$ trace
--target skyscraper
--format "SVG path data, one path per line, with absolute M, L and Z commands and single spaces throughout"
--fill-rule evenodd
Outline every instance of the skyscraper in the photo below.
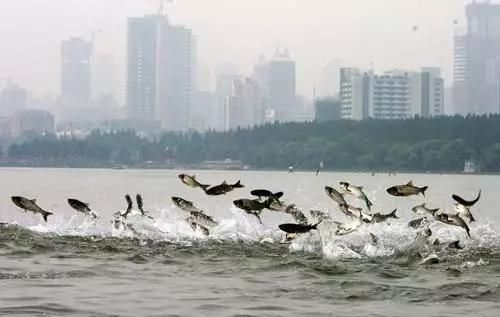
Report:
M 282 122 L 290 121 L 296 106 L 296 78 L 295 61 L 291 60 L 287 51 L 283 52 L 284 53 L 277 52 L 273 59 L 269 62 L 268 77 L 268 90 L 269 106 L 275 111 L 275 120 Z
M 195 41 L 190 30 L 180 26 L 171 26 L 166 16 L 160 15 L 153 15 L 136 18 L 129 18 L 128 22 L 127 91 L 126 101 L 130 118 L 136 120 L 160 121 L 163 129 L 174 131 L 182 131 L 188 129 L 189 123 L 192 94 L 193 72 L 193 66 L 195 58 Z
M 61 97 L 65 107 L 79 107 L 88 104 L 91 96 L 91 67 L 90 63 L 92 51 L 92 44 L 80 38 L 70 38 L 70 39 L 61 43 Z
M 474 2 L 466 6 L 467 25 L 465 29 L 457 30 L 455 36 L 453 102 L 455 113 L 464 114 L 472 113 L 479 114 L 498 112 L 499 106 L 500 71 L 498 71 L 500 64 L 497 62 L 500 56 L 500 4 L 478 3 Z

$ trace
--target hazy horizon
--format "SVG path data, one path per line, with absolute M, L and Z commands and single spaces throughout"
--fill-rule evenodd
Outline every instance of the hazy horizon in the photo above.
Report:
M 312 95 L 313 87 L 320 79 L 321 68 L 331 60 L 342 60 L 344 65 L 366 68 L 373 64 L 374 68 L 379 71 L 396 68 L 417 69 L 423 66 L 437 66 L 443 69 L 446 85 L 450 86 L 452 76 L 454 19 L 464 24 L 464 6 L 469 0 L 378 0 L 314 0 L 309 2 L 294 0 L 244 0 L 240 1 L 218 0 L 205 1 L 195 0 L 179 0 L 167 6 L 167 12 L 173 24 L 181 24 L 193 30 L 198 44 L 198 60 L 207 77 L 213 77 L 218 64 L 233 63 L 241 74 L 250 74 L 253 66 L 261 54 L 271 58 L 277 47 L 287 48 L 297 63 L 298 93 L 308 96 Z M 83 37 L 89 40 L 94 29 L 95 51 L 113 54 L 119 70 L 118 99 L 123 101 L 125 70 L 126 17 L 155 13 L 158 1 L 148 0 L 34 0 L 6 1 L 0 2 L 3 20 L 0 26 L 0 35 L 4 42 L 0 56 L 0 83 L 10 79 L 39 96 L 50 94 L 55 97 L 59 92 L 59 58 L 60 42 L 71 37 Z M 418 26 L 418 31 L 413 30 L 413 25 Z

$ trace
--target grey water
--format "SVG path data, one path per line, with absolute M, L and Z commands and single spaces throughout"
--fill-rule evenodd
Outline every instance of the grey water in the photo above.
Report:
M 294 172 L 127 170 L 55 169 L 19 169 L 1 168 L 0 173 L 0 222 L 7 224 L 0 226 L 0 315 L 15 316 L 402 316 L 497 316 L 500 308 L 500 194 L 500 176 L 407 174 L 319 173 Z M 294 203 L 309 216 L 308 211 L 314 209 L 328 211 L 335 221 L 347 221 L 323 190 L 325 185 L 336 187 L 341 180 L 362 186 L 374 205 L 374 211 L 384 213 L 397 209 L 400 218 L 386 224 L 364 225 L 357 231 L 345 236 L 335 236 L 333 223 L 323 222 L 317 230 L 299 237 L 290 244 L 281 243 L 283 236 L 278 227 L 279 223 L 293 222 L 293 218 L 283 213 L 263 211 L 263 224 L 232 206 L 232 200 L 250 197 L 250 189 L 262 188 L 284 192 L 285 203 Z M 471 200 L 481 188 L 483 197 L 473 209 L 477 222 L 471 224 L 471 238 L 467 238 L 461 228 L 432 223 L 433 237 L 445 242 L 460 240 L 464 250 L 453 250 L 415 242 L 416 231 L 407 227 L 407 222 L 414 218 L 410 207 L 426 202 L 428 206 L 446 212 L 452 212 L 452 193 Z M 192 230 L 183 220 L 187 215 L 172 205 L 171 196 L 179 196 L 189 200 L 219 221 L 208 238 Z M 111 224 L 112 214 L 126 208 L 125 193 L 142 194 L 146 208 L 155 220 L 135 216 L 130 221 L 135 231 L 116 229 Z M 222 196 L 208 197 L 201 189 L 187 187 L 178 180 L 177 173 L 196 174 L 199 182 L 212 184 L 241 181 L 246 187 Z M 18 209 L 9 198 L 14 195 L 36 198 L 40 206 L 54 213 L 47 224 L 37 215 Z M 415 185 L 430 186 L 425 196 L 402 198 L 389 196 L 384 190 L 392 185 L 408 183 L 412 179 Z M 95 223 L 72 210 L 65 201 L 71 197 L 87 202 L 101 216 Z M 421 263 L 429 255 L 437 256 L 439 263 L 431 265 Z M 375 246 L 370 239 L 370 232 L 379 238 Z M 353 203 L 361 207 L 363 203 L 353 199 Z

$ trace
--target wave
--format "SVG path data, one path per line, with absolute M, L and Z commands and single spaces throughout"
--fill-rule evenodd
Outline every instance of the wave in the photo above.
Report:
M 402 265 L 408 265 L 413 263 L 434 264 L 455 262 L 463 264 L 462 268 L 487 265 L 489 255 L 500 253 L 500 237 L 495 231 L 493 222 L 472 226 L 471 231 L 472 238 L 467 238 L 461 228 L 448 226 L 438 223 L 431 223 L 432 236 L 423 240 L 419 238 L 419 231 L 408 227 L 406 223 L 396 221 L 380 224 L 365 224 L 350 234 L 339 236 L 335 234 L 336 225 L 330 221 L 323 222 L 317 230 L 300 236 L 289 243 L 282 243 L 284 236 L 276 225 L 261 225 L 255 217 L 247 215 L 235 209 L 231 209 L 232 217 L 221 220 L 217 226 L 211 229 L 208 237 L 197 231 L 193 231 L 190 225 L 183 220 L 182 216 L 168 209 L 161 209 L 153 220 L 137 216 L 132 217 L 128 222 L 129 226 L 115 228 L 110 221 L 101 219 L 96 222 L 78 215 L 73 216 L 67 221 L 56 219 L 52 222 L 26 226 L 15 223 L 0 227 L 0 251 L 4 254 L 16 256 L 30 256 L 38 253 L 86 250 L 92 250 L 110 253 L 123 253 L 137 247 L 171 245 L 187 248 L 191 247 L 208 248 L 212 245 L 217 245 L 223 255 L 223 250 L 242 243 L 254 248 L 269 246 L 284 249 L 289 253 L 300 252 L 315 255 L 331 260 L 367 260 L 386 259 Z M 142 256 L 131 256 L 129 260 L 136 263 L 142 263 L 148 260 Z M 452 241 L 459 241 L 460 251 L 446 246 Z M 439 245 L 432 245 L 437 238 Z

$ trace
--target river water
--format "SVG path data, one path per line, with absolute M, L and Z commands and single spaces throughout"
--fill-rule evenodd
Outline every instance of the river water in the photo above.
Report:
M 209 197 L 200 189 L 185 186 L 176 177 L 181 171 L 149 170 L 10 169 L 0 169 L 0 222 L 9 223 L 0 227 L 0 315 L 17 316 L 402 316 L 498 316 L 500 309 L 500 194 L 500 176 L 480 176 L 403 174 L 390 176 L 386 174 L 314 173 L 191 171 L 203 183 L 216 184 L 226 180 L 231 183 L 240 180 L 246 187 L 223 196 Z M 295 222 L 288 214 L 264 211 L 261 226 L 256 218 L 245 214 L 232 206 L 232 200 L 249 197 L 250 189 L 264 188 L 285 193 L 283 201 L 296 204 L 307 216 L 310 209 L 327 210 L 336 221 L 348 221 L 325 193 L 324 185 L 336 187 L 341 180 L 362 186 L 374 205 L 374 211 L 385 213 L 397 208 L 400 219 L 381 224 L 361 226 L 356 232 L 343 236 L 334 235 L 335 225 L 329 221 L 322 223 L 317 230 L 301 236 L 289 244 L 282 243 L 283 236 L 277 227 L 280 223 Z M 461 241 L 462 250 L 443 248 L 415 240 L 417 231 L 407 226 L 408 221 L 415 218 L 410 207 L 426 202 L 428 206 L 451 212 L 454 192 L 467 199 L 473 199 L 480 188 L 483 196 L 473 209 L 477 222 L 471 224 L 471 238 L 467 238 L 461 228 L 431 222 L 432 235 L 429 242 L 437 238 L 442 242 Z M 208 238 L 190 228 L 183 220 L 187 215 L 172 204 L 171 196 L 179 196 L 189 200 L 219 221 Z M 112 214 L 127 207 L 123 196 L 141 193 L 146 207 L 155 220 L 134 216 L 129 221 L 135 230 L 115 229 L 111 224 Z M 45 224 L 39 215 L 24 212 L 12 204 L 10 197 L 16 195 L 35 198 L 40 206 L 54 213 Z M 389 196 L 384 189 L 411 181 L 416 185 L 429 186 L 426 196 L 403 198 Z M 96 223 L 72 210 L 65 201 L 69 196 L 89 203 L 100 216 Z M 438 264 L 421 263 L 428 256 L 437 257 Z M 377 244 L 372 242 L 370 232 L 378 238 Z M 351 199 L 353 203 L 361 207 L 362 202 Z

